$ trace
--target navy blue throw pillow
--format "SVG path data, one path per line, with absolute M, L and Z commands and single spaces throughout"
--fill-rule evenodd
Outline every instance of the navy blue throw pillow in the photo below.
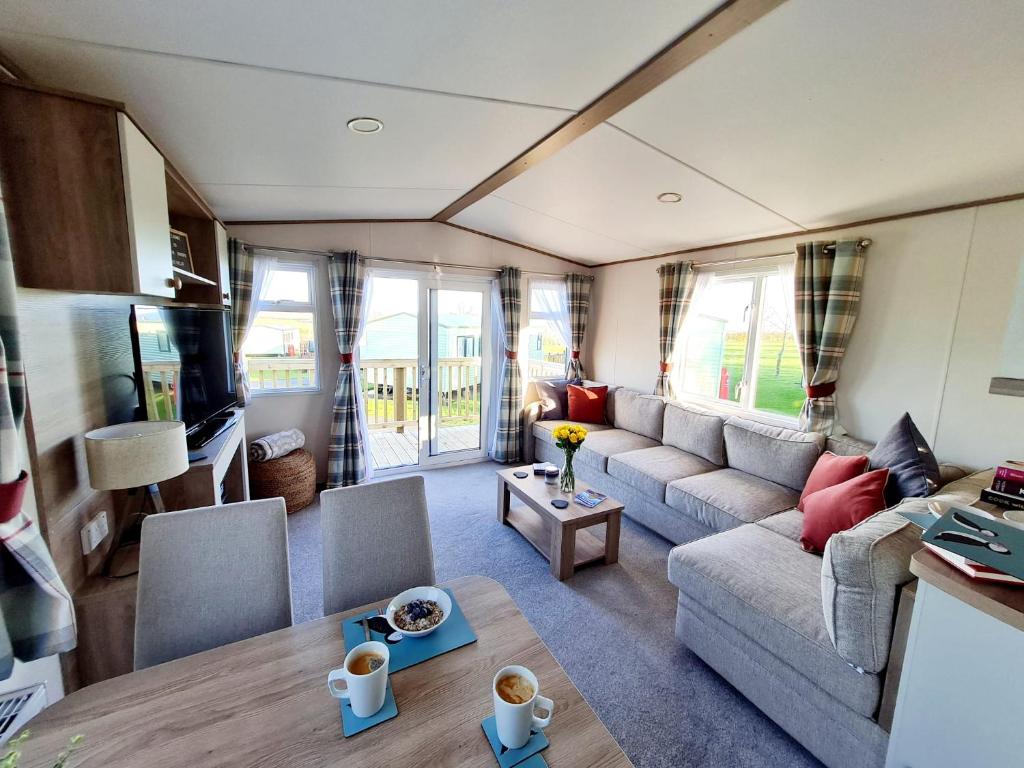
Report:
M 541 420 L 563 420 L 568 419 L 568 396 L 567 387 L 569 382 L 562 380 L 539 380 L 534 383 L 541 406 Z
M 889 468 L 890 472 L 885 491 L 886 502 L 891 507 L 907 497 L 925 497 L 934 493 L 940 488 L 940 474 L 937 461 L 929 446 L 909 415 L 905 413 L 879 442 L 869 454 L 869 469 Z

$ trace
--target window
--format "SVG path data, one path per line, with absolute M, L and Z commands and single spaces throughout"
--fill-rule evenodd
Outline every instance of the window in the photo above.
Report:
M 278 261 L 273 267 L 257 303 L 257 313 L 242 350 L 251 390 L 254 394 L 278 391 L 292 391 L 315 390 L 319 389 L 316 350 L 316 312 L 315 301 L 317 268 L 314 263 Z
M 757 272 L 733 273 L 727 272 L 716 273 L 691 310 L 696 313 L 686 324 L 680 352 L 680 388 L 684 393 L 749 410 L 755 410 L 790 418 L 797 417 L 804 400 L 801 363 L 794 333 L 792 316 L 778 271 L 774 267 Z
M 528 375 L 530 379 L 563 378 L 565 374 L 568 352 L 563 333 L 567 332 L 568 322 L 564 282 L 553 280 L 530 280 L 528 295 L 529 324 L 524 330 L 526 348 L 528 352 Z

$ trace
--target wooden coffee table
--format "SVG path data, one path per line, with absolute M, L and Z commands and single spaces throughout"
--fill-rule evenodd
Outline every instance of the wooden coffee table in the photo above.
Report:
M 610 564 L 617 563 L 621 517 L 623 504 L 609 497 L 591 510 L 573 501 L 572 494 L 562 493 L 556 485 L 548 485 L 542 476 L 534 475 L 530 466 L 498 470 L 497 516 L 500 523 L 511 525 L 525 537 L 550 563 L 552 574 L 562 582 L 573 575 L 575 569 L 596 562 Z M 602 523 L 607 524 L 604 544 L 584 529 Z M 510 507 L 510 493 L 525 503 L 528 509 Z M 550 502 L 559 498 L 568 501 L 569 507 L 557 510 Z M 513 475 L 517 472 L 527 472 L 527 477 L 520 479 Z M 578 484 L 577 490 L 587 487 Z
M 630 762 L 499 583 L 477 575 L 445 583 L 452 591 L 479 640 L 390 675 L 399 715 L 349 739 L 342 735 L 338 702 L 326 692 L 327 671 L 341 665 L 346 653 L 340 622 L 345 618 L 380 606 L 381 602 L 284 629 L 104 681 L 71 694 L 30 721 L 31 736 L 24 748 L 23 768 L 49 768 L 74 733 L 85 738 L 69 765 L 111 768 L 205 768 L 258 765 L 262 768 L 323 768 L 328 765 L 367 768 L 459 766 L 466 768 L 494 768 L 497 764 L 479 723 L 494 712 L 490 686 L 495 672 L 507 664 L 524 664 L 538 677 L 541 693 L 555 701 L 552 723 L 546 730 L 551 745 L 542 754 L 550 767 L 631 768 Z

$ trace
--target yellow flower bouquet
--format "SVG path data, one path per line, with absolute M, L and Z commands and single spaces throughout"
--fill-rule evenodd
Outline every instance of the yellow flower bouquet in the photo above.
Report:
M 565 459 L 563 467 L 560 473 L 560 489 L 564 492 L 570 493 L 574 491 L 575 485 L 575 479 L 573 467 L 573 457 L 584 441 L 588 433 L 583 426 L 576 424 L 561 424 L 554 429 L 552 433 L 555 440 L 555 445 L 563 451 Z

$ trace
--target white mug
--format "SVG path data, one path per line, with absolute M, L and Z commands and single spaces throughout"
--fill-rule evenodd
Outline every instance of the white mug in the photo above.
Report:
M 497 735 L 502 744 L 511 750 L 523 747 L 529 741 L 532 728 L 542 729 L 550 725 L 554 704 L 550 699 L 539 695 L 539 687 L 537 679 L 531 671 L 521 666 L 514 665 L 501 668 L 492 681 L 492 691 L 495 713 Z M 508 675 L 519 675 L 529 682 L 535 692 L 529 700 L 520 704 L 512 704 L 502 699 L 497 690 L 497 682 Z M 548 712 L 546 718 L 539 718 L 534 714 L 536 705 Z
M 328 676 L 327 686 L 332 696 L 341 699 L 348 699 L 354 715 L 361 718 L 370 717 L 382 708 L 385 700 L 388 677 L 389 659 L 390 655 L 387 646 L 383 643 L 375 641 L 360 643 L 346 655 L 342 668 L 332 670 Z M 367 674 L 355 674 L 350 669 L 351 662 L 358 657 L 370 653 L 383 657 L 384 663 L 375 670 Z M 337 688 L 336 683 L 340 681 L 345 683 L 345 688 Z

